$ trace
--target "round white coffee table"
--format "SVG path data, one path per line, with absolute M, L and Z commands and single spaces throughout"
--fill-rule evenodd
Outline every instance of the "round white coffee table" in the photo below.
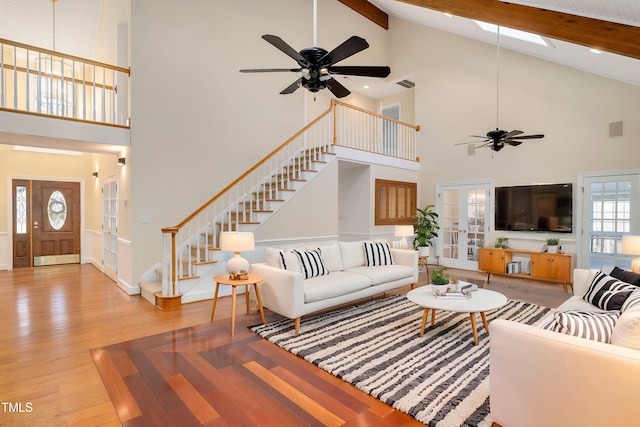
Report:
M 476 313 L 480 313 L 484 327 L 488 335 L 489 331 L 485 312 L 499 308 L 503 306 L 507 303 L 507 299 L 504 295 L 497 292 L 485 289 L 478 289 L 472 293 L 472 297 L 468 299 L 452 299 L 438 298 L 434 295 L 430 285 L 429 285 L 412 290 L 407 293 L 407 298 L 411 301 L 425 308 L 424 312 L 420 336 L 423 337 L 429 312 L 431 309 L 431 324 L 435 324 L 435 312 L 437 309 L 455 312 L 461 312 L 470 314 L 471 323 L 475 345 L 478 345 L 478 340 L 476 326 Z

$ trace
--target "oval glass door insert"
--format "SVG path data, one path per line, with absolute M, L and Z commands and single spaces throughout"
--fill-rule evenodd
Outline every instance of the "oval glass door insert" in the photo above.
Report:
M 49 221 L 51 225 L 54 229 L 59 230 L 63 227 L 67 217 L 67 204 L 64 195 L 60 191 L 56 191 L 51 194 L 48 203 L 48 215 Z

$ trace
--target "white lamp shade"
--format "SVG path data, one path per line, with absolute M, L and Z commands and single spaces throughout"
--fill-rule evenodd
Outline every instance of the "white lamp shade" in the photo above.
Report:
M 413 225 L 395 225 L 395 231 L 394 235 L 396 236 L 403 237 L 413 236 L 415 234 Z
M 220 249 L 224 251 L 228 251 L 237 253 L 245 251 L 251 251 L 255 249 L 254 234 L 251 232 L 222 232 L 220 236 Z
M 622 237 L 622 245 L 621 249 L 623 254 L 634 255 L 640 255 L 640 236 L 627 235 Z
M 627 235 L 622 237 L 622 246 L 621 250 L 623 254 L 634 255 L 640 255 L 640 236 Z M 636 273 L 640 273 L 640 257 L 635 257 L 631 262 L 631 270 Z

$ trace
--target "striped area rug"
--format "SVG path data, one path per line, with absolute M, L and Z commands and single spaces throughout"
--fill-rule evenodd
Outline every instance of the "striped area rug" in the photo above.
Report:
M 299 336 L 294 334 L 294 322 L 288 319 L 251 328 L 260 336 L 301 357 L 386 403 L 431 426 L 490 426 L 492 422 L 489 405 L 489 339 L 478 316 L 478 346 L 474 346 L 469 314 L 437 311 L 436 324 L 427 328 L 424 337 L 418 337 L 424 309 L 409 301 L 404 295 L 395 295 L 360 305 L 302 320 Z M 530 324 L 540 319 L 549 309 L 525 302 L 509 301 L 503 308 L 486 313 L 487 321 L 502 318 Z

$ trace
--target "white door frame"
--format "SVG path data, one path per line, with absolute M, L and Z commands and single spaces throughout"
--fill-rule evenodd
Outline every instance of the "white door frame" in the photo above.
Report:
M 117 283 L 118 236 L 117 232 L 118 222 L 118 183 L 117 176 L 114 174 L 103 179 L 101 183 L 102 197 L 102 253 L 101 260 L 103 274 L 105 274 Z M 115 256 L 115 267 L 108 260 Z M 115 194 L 107 190 L 112 187 Z

